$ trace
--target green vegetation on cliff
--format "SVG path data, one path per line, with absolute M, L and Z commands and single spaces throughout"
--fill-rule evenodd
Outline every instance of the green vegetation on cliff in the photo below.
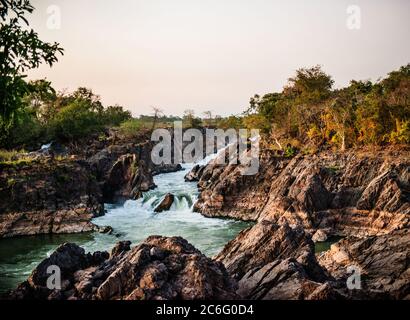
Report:
M 410 144 L 410 64 L 388 74 L 386 78 L 375 83 L 368 81 L 351 81 L 349 86 L 341 89 L 332 89 L 334 83 L 332 77 L 328 75 L 318 66 L 306 69 L 297 70 L 295 77 L 289 79 L 288 83 L 280 93 L 269 93 L 262 96 L 256 95 L 250 99 L 250 106 L 243 117 L 231 117 L 221 120 L 219 125 L 223 127 L 236 127 L 259 128 L 262 132 L 266 141 L 276 148 L 284 150 L 284 145 L 290 145 L 296 147 L 303 145 L 313 149 L 328 146 L 344 150 L 349 147 L 367 145 Z

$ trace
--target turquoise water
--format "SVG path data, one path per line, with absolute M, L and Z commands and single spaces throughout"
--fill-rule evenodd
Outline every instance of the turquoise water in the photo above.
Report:
M 318 254 L 330 250 L 331 246 L 336 243 L 343 239 L 342 237 L 332 237 L 327 240 L 328 241 L 315 243 L 315 253 Z
M 111 235 L 96 233 L 61 235 L 47 235 L 0 240 L 0 293 L 15 288 L 18 284 L 26 279 L 37 265 L 60 245 L 67 242 L 73 242 L 83 247 L 87 252 L 102 251 L 108 251 L 120 240 L 131 240 L 134 246 L 151 235 L 174 236 L 182 236 L 208 256 L 212 256 L 220 251 L 226 243 L 232 239 L 242 230 L 252 224 L 238 221 L 204 217 L 198 213 L 193 212 L 192 207 L 198 197 L 198 191 L 195 183 L 188 183 L 183 180 L 185 175 L 193 166 L 187 163 L 183 171 L 155 176 L 154 180 L 158 188 L 144 194 L 143 198 L 136 201 L 128 201 L 120 205 L 106 205 L 107 214 L 92 221 L 96 224 L 102 226 L 111 226 L 115 230 Z M 154 208 L 169 191 L 176 196 L 176 200 L 169 211 L 161 213 L 154 213 Z

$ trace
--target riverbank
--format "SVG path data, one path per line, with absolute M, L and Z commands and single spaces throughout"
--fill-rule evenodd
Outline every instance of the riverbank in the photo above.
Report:
M 132 241 L 133 246 L 143 242 L 147 237 L 157 234 L 165 236 L 180 236 L 186 239 L 207 256 L 211 257 L 219 252 L 227 242 L 231 240 L 242 230 L 251 224 L 238 221 L 215 218 L 207 218 L 198 213 L 191 212 L 198 195 L 197 183 L 189 183 L 184 181 L 184 177 L 191 169 L 192 165 L 184 164 L 182 170 L 172 173 L 160 174 L 153 177 L 157 188 L 143 193 L 141 199 L 131 200 L 117 204 L 105 204 L 106 213 L 102 216 L 92 219 L 91 223 L 97 226 L 111 226 L 113 230 L 111 234 L 104 234 L 97 232 L 91 232 L 76 234 L 52 234 L 4 239 L 0 239 L 0 291 L 4 292 L 16 288 L 18 284 L 27 279 L 40 262 L 48 256 L 60 245 L 67 242 L 74 243 L 84 248 L 87 252 L 104 251 L 114 247 L 118 241 Z M 157 215 L 154 211 L 155 207 L 169 191 L 175 195 L 176 201 L 170 209 Z
M 56 261 L 46 259 L 10 297 L 14 299 L 30 298 L 73 299 L 137 299 L 144 297 L 174 299 L 195 299 L 196 295 L 185 295 L 169 274 L 174 269 L 165 258 L 169 255 L 179 260 L 181 268 L 191 268 L 183 260 L 184 252 L 178 253 L 160 246 L 165 256 L 147 258 L 141 265 L 139 261 L 130 282 L 123 283 L 114 276 L 115 270 L 123 270 L 125 260 L 131 263 L 136 252 L 128 248 L 121 261 L 108 253 L 97 253 L 118 246 L 117 241 L 130 241 L 139 248 L 152 245 L 150 236 L 157 234 L 170 237 L 181 236 L 195 246 L 198 254 L 207 256 L 206 264 L 218 262 L 219 273 L 227 274 L 219 284 L 229 297 L 249 299 L 406 299 L 410 285 L 407 275 L 410 242 L 409 233 L 409 149 L 356 150 L 340 153 L 326 152 L 287 158 L 263 149 L 261 155 L 260 171 L 254 176 L 241 176 L 241 165 L 218 165 L 214 159 L 197 165 L 185 164 L 176 172 L 156 175 L 148 182 L 156 188 L 147 187 L 134 198 L 118 205 L 107 205 L 105 215 L 93 219 L 92 223 L 99 227 L 107 225 L 112 227 L 112 234 L 92 234 L 91 239 L 70 241 L 83 246 L 87 251 L 59 249 L 53 254 L 58 256 L 59 252 L 80 257 L 87 252 L 95 252 L 102 260 L 87 260 L 87 266 L 78 265 L 67 273 L 67 287 L 57 295 L 44 287 L 44 283 L 33 278 L 43 266 Z M 93 168 L 112 168 L 99 176 L 102 186 L 113 185 L 107 177 L 121 177 L 113 194 L 117 200 L 132 197 L 130 182 L 135 155 L 127 156 L 116 154 L 117 160 L 106 162 L 109 146 L 90 158 L 98 164 Z M 347 288 L 350 267 L 356 268 L 363 280 L 360 291 Z M 164 212 L 155 213 L 157 206 L 170 194 L 172 201 Z M 197 270 L 208 283 L 213 272 L 204 267 Z M 24 274 L 26 279 L 34 264 L 27 264 Z M 119 296 L 117 291 L 110 289 L 119 287 L 128 294 Z M 141 157 L 137 159 L 142 168 L 149 168 Z M 140 284 L 144 277 L 151 279 L 149 284 Z M 179 241 L 172 238 L 164 238 L 165 243 Z M 87 277 L 75 278 L 77 273 Z M 226 288 L 220 283 L 231 283 Z M 206 297 L 219 298 L 212 294 Z M 318 250 L 322 246 L 326 251 Z

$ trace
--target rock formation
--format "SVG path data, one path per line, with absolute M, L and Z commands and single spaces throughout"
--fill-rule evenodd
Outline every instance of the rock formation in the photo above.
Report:
M 112 145 L 100 151 L 87 160 L 95 172 L 98 180 L 101 181 L 104 202 L 115 202 L 122 199 L 137 199 L 141 196 L 141 192 L 147 191 L 155 187 L 153 180 L 149 155 L 151 146 L 147 143 L 138 144 L 130 143 Z
M 241 233 L 225 247 L 216 259 L 224 263 L 228 271 L 238 282 L 239 288 L 237 293 L 244 298 L 257 299 L 409 299 L 410 276 L 408 267 L 409 263 L 410 183 L 410 154 L 408 149 L 399 150 L 392 148 L 376 151 L 353 150 L 344 153 L 324 152 L 317 155 L 299 155 L 292 159 L 281 157 L 265 150 L 261 153 L 259 173 L 254 176 L 241 176 L 241 165 L 221 165 L 215 160 L 210 162 L 200 174 L 198 183 L 201 193 L 195 209 L 206 216 L 221 216 L 258 222 L 255 226 Z M 331 250 L 315 258 L 312 239 L 316 242 L 322 242 L 333 236 L 351 236 L 332 246 Z M 365 279 L 362 290 L 350 290 L 347 286 L 350 265 L 358 266 Z
M 90 222 L 92 218 L 103 214 L 102 195 L 99 187 L 87 164 L 82 161 L 61 160 L 57 161 L 44 159 L 32 161 L 28 164 L 18 162 L 14 164 L 2 164 L 0 171 L 0 237 L 8 237 L 52 233 L 75 233 L 96 230 L 99 228 Z
M 332 245 L 331 250 L 321 255 L 318 259 L 320 264 L 327 269 L 330 274 L 341 283 L 346 283 L 348 277 L 353 274 L 349 271 L 349 267 L 354 271 L 360 274 L 361 290 L 357 290 L 354 294 L 360 297 L 376 297 L 392 299 L 410 299 L 410 233 L 408 229 L 393 232 L 387 235 L 375 236 L 364 238 L 360 238 L 350 237 L 342 240 L 336 244 Z
M 262 152 L 259 173 L 253 176 L 241 176 L 241 165 L 220 165 L 213 161 L 204 169 L 198 184 L 202 192 L 194 209 L 207 216 L 219 216 L 256 221 L 267 220 L 280 224 L 286 221 L 290 224 L 298 224 L 313 232 L 319 229 L 327 230 L 328 235 L 372 235 L 388 233 L 396 229 L 402 229 L 409 226 L 410 218 L 410 150 L 394 151 L 386 150 L 376 152 L 352 151 L 341 153 L 326 152 L 316 155 L 299 155 L 292 160 L 278 156 L 266 151 Z
M 213 261 L 203 255 L 185 240 L 181 238 L 169 238 L 153 236 L 141 244 L 131 249 L 129 242 L 121 242 L 112 250 L 111 254 L 104 252 L 97 252 L 93 254 L 85 254 L 83 249 L 73 244 L 66 244 L 61 246 L 35 269 L 27 281 L 23 283 L 15 290 L 7 295 L 7 299 L 27 299 L 72 300 L 79 299 L 92 300 L 148 300 L 179 299 L 189 300 L 198 299 L 231 299 L 239 297 L 235 294 L 235 283 L 228 275 L 222 263 Z M 61 290 L 51 290 L 47 288 L 47 280 L 49 276 L 47 269 L 51 265 L 61 267 Z
M 223 262 L 229 272 L 238 282 L 239 288 L 237 292 L 240 296 L 246 299 L 277 299 L 281 300 L 296 299 L 312 299 L 318 296 L 319 290 L 322 294 L 325 287 L 327 292 L 322 298 L 332 298 L 338 295 L 331 285 L 329 276 L 316 260 L 314 252 L 314 245 L 309 236 L 300 227 L 292 228 L 286 224 L 280 226 L 267 221 L 261 221 L 253 227 L 243 231 L 233 240 L 225 246 L 222 252 L 216 256 L 216 260 Z
M 174 202 L 175 197 L 173 194 L 167 193 L 164 198 L 161 202 L 154 210 L 154 212 L 159 213 L 164 211 L 168 211 L 171 207 Z
M 145 141 L 134 141 L 116 136 L 114 131 L 105 140 L 94 137 L 79 146 L 71 146 L 67 148 L 55 143 L 45 150 L 24 155 L 30 160 L 18 159 L 13 162 L 0 164 L 0 237 L 8 237 L 39 234 L 58 233 L 73 233 L 94 231 L 111 232 L 107 227 L 99 228 L 90 222 L 92 218 L 104 214 L 104 204 L 126 199 L 136 199 L 141 197 L 142 193 L 156 187 L 152 175 L 180 170 L 181 165 L 154 165 L 151 160 L 151 154 L 152 143 Z M 54 157 L 57 150 L 61 151 L 59 157 Z
M 200 177 L 201 177 L 206 166 L 199 165 L 195 165 L 185 176 L 184 178 L 186 182 L 192 182 L 199 181 Z
M 258 213 L 262 210 L 266 203 L 272 181 L 277 174 L 285 167 L 288 160 L 275 160 L 270 152 L 264 152 L 261 156 L 258 174 L 246 176 L 242 174 L 243 165 L 225 165 L 219 163 L 225 163 L 218 158 L 226 156 L 222 153 L 219 157 L 209 163 L 203 170 L 198 183 L 198 186 L 201 191 L 198 201 L 195 205 L 194 210 L 200 212 L 204 215 L 210 217 L 223 216 L 242 220 L 255 221 L 258 219 Z

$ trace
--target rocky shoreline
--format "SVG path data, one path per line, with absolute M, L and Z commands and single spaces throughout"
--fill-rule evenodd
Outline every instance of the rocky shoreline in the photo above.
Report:
M 292 225 L 301 225 L 304 229 L 314 232 L 320 230 L 329 235 L 345 236 L 350 235 L 357 236 L 380 235 L 409 227 L 410 219 L 410 153 L 409 149 L 399 150 L 386 150 L 375 151 L 353 150 L 343 153 L 325 152 L 315 155 L 299 155 L 292 159 L 280 157 L 271 152 L 264 152 L 261 156 L 259 173 L 254 176 L 241 176 L 241 166 L 220 166 L 214 161 L 201 170 L 198 185 L 202 191 L 194 209 L 207 216 L 231 218 L 256 221 L 268 220 L 279 224 L 286 222 Z
M 87 299 L 98 300 L 121 299 L 131 300 L 150 299 L 295 299 L 318 300 L 341 299 L 410 299 L 410 236 L 409 232 L 410 212 L 410 150 L 385 149 L 376 151 L 354 150 L 342 153 L 325 152 L 315 155 L 299 155 L 290 160 L 267 150 L 261 153 L 259 174 L 252 176 L 240 175 L 241 165 L 218 165 L 215 160 L 203 167 L 197 166 L 185 177 L 186 181 L 197 181 L 201 193 L 194 209 L 209 217 L 223 217 L 256 222 L 254 226 L 243 231 L 212 259 L 205 256 L 182 238 L 151 237 L 131 249 L 129 242 L 120 242 L 112 251 L 87 254 L 75 244 L 64 244 L 38 266 L 26 282 L 5 296 L 6 299 Z M 89 220 L 102 212 L 101 203 L 126 198 L 139 198 L 142 192 L 155 187 L 152 175 L 181 169 L 177 167 L 154 167 L 147 156 L 150 145 L 146 143 L 135 145 L 122 143 L 105 146 L 86 160 L 68 160 L 55 164 L 55 160 L 42 161 L 36 173 L 42 177 L 23 182 L 17 179 L 5 196 L 12 199 L 7 206 L 2 202 L 1 229 L 3 237 L 27 234 L 91 231 L 96 230 Z M 47 267 L 51 265 L 58 265 L 62 272 L 62 289 L 51 290 L 46 287 Z M 335 235 L 343 238 L 324 253 L 315 254 L 315 242 L 322 242 Z M 360 289 L 348 289 L 347 283 L 351 273 L 350 266 L 360 273 Z M 58 190 L 59 170 L 75 173 L 76 179 L 67 179 Z M 22 168 L 18 169 L 23 177 L 31 173 Z M 2 170 L 1 183 L 10 173 Z M 74 208 L 66 213 L 67 207 Z
M 93 231 L 110 232 L 110 227 L 100 228 L 92 223 L 92 219 L 104 214 L 104 203 L 112 203 L 127 199 L 137 199 L 142 196 L 142 192 L 147 191 L 156 187 L 153 181 L 153 175 L 181 170 L 181 165 L 154 165 L 150 159 L 151 142 L 139 141 L 134 142 L 117 136 L 115 132 L 109 132 L 104 140 L 93 139 L 86 141 L 81 148 L 72 148 L 68 152 L 64 147 L 61 155 L 53 151 L 30 153 L 28 159 L 0 164 L 0 238 L 55 233 L 77 233 Z

